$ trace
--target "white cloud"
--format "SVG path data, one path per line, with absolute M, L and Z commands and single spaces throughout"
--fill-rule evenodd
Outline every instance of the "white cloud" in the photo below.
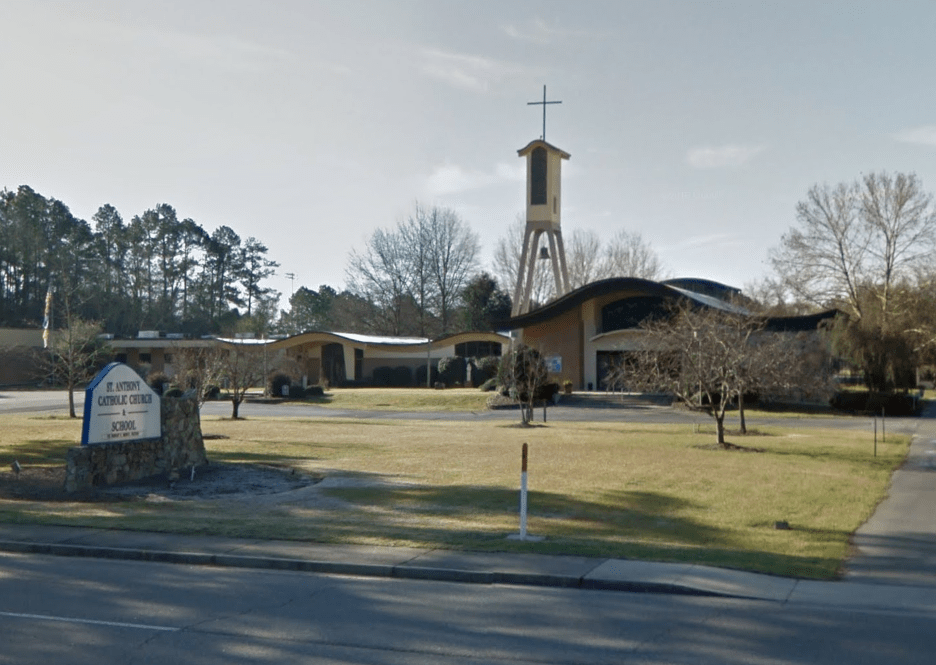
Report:
M 423 60 L 422 72 L 455 87 L 474 92 L 486 93 L 491 83 L 497 83 L 511 76 L 519 74 L 525 71 L 520 66 L 480 56 L 460 54 L 433 49 L 423 49 L 420 54 Z
M 541 44 L 547 44 L 551 42 L 553 38 L 561 34 L 562 31 L 549 27 L 545 20 L 539 18 L 535 18 L 531 25 L 521 28 L 511 24 L 509 25 L 501 26 L 501 30 L 510 37 L 517 40 Z
M 687 152 L 686 163 L 690 166 L 703 169 L 741 166 L 763 151 L 764 147 L 756 145 L 744 145 L 730 144 L 721 146 L 704 146 L 691 149 Z
M 909 143 L 928 146 L 936 146 L 936 125 L 925 125 L 904 130 L 893 135 L 894 139 L 901 142 Z
M 570 38 L 588 38 L 586 31 L 552 26 L 541 18 L 536 18 L 522 26 L 510 24 L 500 26 L 501 31 L 511 38 L 520 41 L 541 45 L 545 45 L 556 42 L 561 39 Z M 599 36 L 593 34 L 592 38 Z
M 522 182 L 526 176 L 525 164 L 521 163 L 516 165 L 504 163 L 499 163 L 489 172 L 475 170 L 470 171 L 454 164 L 446 164 L 436 167 L 428 177 L 426 183 L 426 190 L 431 195 L 436 196 L 461 192 L 506 182 Z
M 172 58 L 234 71 L 264 72 L 294 61 L 294 56 L 288 51 L 277 46 L 270 46 L 222 34 L 216 35 L 137 26 L 110 20 L 89 24 L 88 31 L 92 29 L 98 37 L 106 37 L 130 51 L 142 49 L 161 58 Z
M 687 250 L 704 250 L 708 251 L 714 248 L 726 248 L 744 246 L 744 238 L 733 234 L 723 233 L 711 234 L 692 236 L 671 244 L 660 247 L 660 252 L 683 252 Z

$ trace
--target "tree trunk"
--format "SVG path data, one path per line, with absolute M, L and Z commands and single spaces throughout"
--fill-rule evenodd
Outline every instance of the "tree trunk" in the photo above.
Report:
M 738 398 L 739 413 L 740 423 L 740 434 L 747 434 L 746 427 L 744 404 L 743 391 L 740 391 Z
M 77 417 L 76 414 L 75 407 L 74 392 L 73 387 L 69 384 L 68 390 L 69 412 L 69 417 L 73 419 Z
M 240 400 L 232 399 L 232 419 L 234 420 L 238 419 L 239 408 Z
M 725 440 L 724 425 L 724 412 L 720 416 L 716 413 L 715 417 L 716 423 L 716 433 L 717 443 L 723 448 L 727 449 L 728 446 Z

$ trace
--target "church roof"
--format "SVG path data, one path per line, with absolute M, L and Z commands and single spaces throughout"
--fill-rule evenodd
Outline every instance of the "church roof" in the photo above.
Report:
M 744 308 L 718 296 L 729 297 L 741 292 L 737 289 L 707 280 L 681 279 L 659 282 L 633 277 L 617 277 L 597 281 L 587 284 L 530 312 L 513 317 L 505 324 L 509 329 L 518 329 L 549 321 L 589 300 L 620 292 L 622 298 L 653 296 L 670 299 L 688 299 L 707 307 L 742 314 L 753 314 Z M 766 319 L 765 326 L 768 330 L 789 332 L 815 330 L 821 322 L 832 319 L 837 314 L 837 310 L 830 310 L 819 314 L 785 317 L 773 317 Z
M 550 151 L 557 152 L 564 159 L 569 159 L 572 155 L 541 139 L 537 139 L 532 141 L 526 146 L 518 151 L 518 156 L 524 156 L 531 152 L 535 147 L 543 147 Z
M 633 277 L 615 277 L 592 282 L 570 292 L 530 312 L 511 318 L 508 323 L 508 327 L 515 329 L 537 324 L 549 320 L 574 308 L 589 300 L 616 292 L 626 292 L 633 296 L 657 296 L 665 298 L 690 298 L 706 306 L 727 309 L 733 307 L 728 303 L 684 289 L 670 286 L 664 283 Z

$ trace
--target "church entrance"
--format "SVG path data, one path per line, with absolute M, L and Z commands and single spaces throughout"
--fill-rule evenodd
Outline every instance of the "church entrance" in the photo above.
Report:
M 608 385 L 613 370 L 626 362 L 629 354 L 624 351 L 598 351 L 596 354 L 596 373 L 598 384 L 596 389 L 600 390 L 628 392 L 628 387 L 625 385 Z
M 347 378 L 345 369 L 344 352 L 344 348 L 342 344 L 338 343 L 325 344 L 322 348 L 322 371 L 323 377 L 327 380 L 329 385 L 337 386 L 345 383 Z

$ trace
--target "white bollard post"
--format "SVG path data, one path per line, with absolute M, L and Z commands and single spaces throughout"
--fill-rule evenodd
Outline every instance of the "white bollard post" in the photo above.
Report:
M 521 481 L 520 504 L 520 528 L 519 533 L 507 535 L 507 539 L 538 542 L 543 540 L 543 536 L 535 536 L 527 534 L 527 474 L 528 444 L 524 443 L 522 447 Z

